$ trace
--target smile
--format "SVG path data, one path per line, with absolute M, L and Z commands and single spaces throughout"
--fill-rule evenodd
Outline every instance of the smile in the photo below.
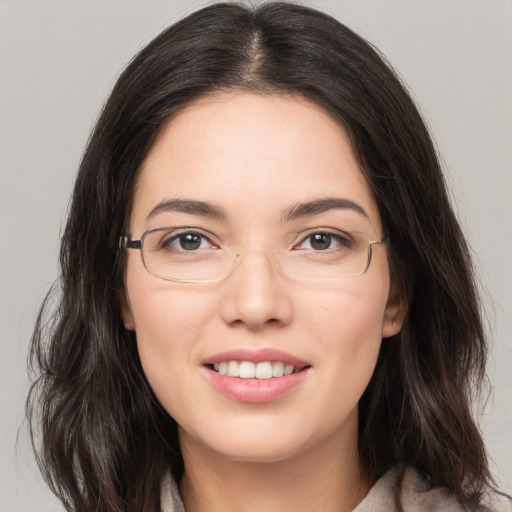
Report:
M 281 350 L 267 348 L 258 350 L 238 349 L 220 353 L 209 357 L 202 361 L 202 366 L 206 371 L 205 375 L 216 390 L 229 398 L 237 401 L 253 403 L 271 402 L 290 392 L 295 388 L 300 388 L 302 383 L 311 373 L 313 369 L 311 363 Z
M 297 366 L 279 361 L 272 362 L 266 361 L 256 363 L 249 361 L 239 361 L 231 360 L 213 364 L 213 370 L 221 375 L 226 375 L 230 377 L 237 377 L 243 379 L 264 379 L 278 378 L 300 372 L 304 367 Z

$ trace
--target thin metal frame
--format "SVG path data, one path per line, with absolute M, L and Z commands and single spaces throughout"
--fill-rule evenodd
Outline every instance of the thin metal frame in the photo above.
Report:
M 241 255 L 236 253 L 231 270 L 227 275 L 220 278 L 200 280 L 193 280 L 163 277 L 152 272 L 147 266 L 143 254 L 143 246 L 146 236 L 153 232 L 162 230 L 171 229 L 170 227 L 162 227 L 148 230 L 144 232 L 138 240 L 132 240 L 131 235 L 127 234 L 121 235 L 119 241 L 119 249 L 123 250 L 128 249 L 135 249 L 141 251 L 141 257 L 144 267 L 150 275 L 163 280 L 168 281 L 184 283 L 206 283 L 219 282 L 229 277 L 236 267 L 236 263 Z M 385 237 L 380 240 L 368 241 L 368 254 L 367 263 L 364 269 L 361 273 L 353 275 L 328 278 L 291 278 L 303 281 L 324 281 L 346 279 L 357 277 L 366 273 L 371 263 L 373 253 L 372 249 L 373 245 L 383 245 L 389 242 L 388 237 Z

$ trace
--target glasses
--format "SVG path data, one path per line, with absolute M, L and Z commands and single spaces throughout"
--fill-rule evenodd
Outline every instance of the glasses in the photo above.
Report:
M 120 237 L 119 245 L 120 249 L 137 249 L 141 251 L 143 265 L 151 275 L 164 280 L 187 283 L 204 283 L 220 281 L 228 277 L 234 270 L 243 255 L 239 249 L 223 245 L 213 234 L 203 230 L 181 226 L 156 228 L 145 231 L 139 240 L 132 240 L 131 235 L 125 234 Z M 368 269 L 371 262 L 373 246 L 387 243 L 386 237 L 380 240 L 371 240 L 362 232 L 351 233 L 330 229 L 317 229 L 301 234 L 299 241 L 290 246 L 282 247 L 277 244 L 269 242 L 271 248 L 269 252 L 278 268 L 287 276 L 294 279 L 313 281 L 330 280 L 355 277 L 364 274 Z

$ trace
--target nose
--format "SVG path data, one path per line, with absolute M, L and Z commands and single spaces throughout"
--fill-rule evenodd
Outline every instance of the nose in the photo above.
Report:
M 290 323 L 292 316 L 292 308 L 290 284 L 279 274 L 278 269 L 271 255 L 260 253 L 251 253 L 240 256 L 236 267 L 225 283 L 226 291 L 221 306 L 223 320 L 230 325 L 245 325 L 253 331 L 271 325 L 286 325 Z

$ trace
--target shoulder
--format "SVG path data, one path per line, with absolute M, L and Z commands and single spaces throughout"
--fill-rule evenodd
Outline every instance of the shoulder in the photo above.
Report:
M 498 493 L 494 493 L 488 495 L 485 501 L 485 505 L 489 511 L 494 512 L 512 512 L 512 497 L 506 494 Z
M 446 489 L 441 487 L 431 488 L 426 478 L 413 467 L 395 467 L 378 480 L 367 496 L 353 512 L 395 512 L 399 510 L 405 512 L 466 512 L 465 508 Z M 481 512 L 512 512 L 512 501 L 509 497 L 496 493 L 489 493 L 482 502 Z
M 442 487 L 430 488 L 427 480 L 415 468 L 407 467 L 399 484 L 400 490 L 400 498 L 404 511 L 433 512 L 441 511 L 446 512 L 464 512 L 466 509 L 457 501 L 455 497 Z M 512 512 L 512 500 L 505 495 L 490 492 L 485 495 L 481 505 L 481 512 Z
M 177 483 L 172 478 L 169 471 L 164 478 L 161 485 L 160 502 L 161 512 L 185 512 L 183 504 L 180 496 L 178 487 Z

